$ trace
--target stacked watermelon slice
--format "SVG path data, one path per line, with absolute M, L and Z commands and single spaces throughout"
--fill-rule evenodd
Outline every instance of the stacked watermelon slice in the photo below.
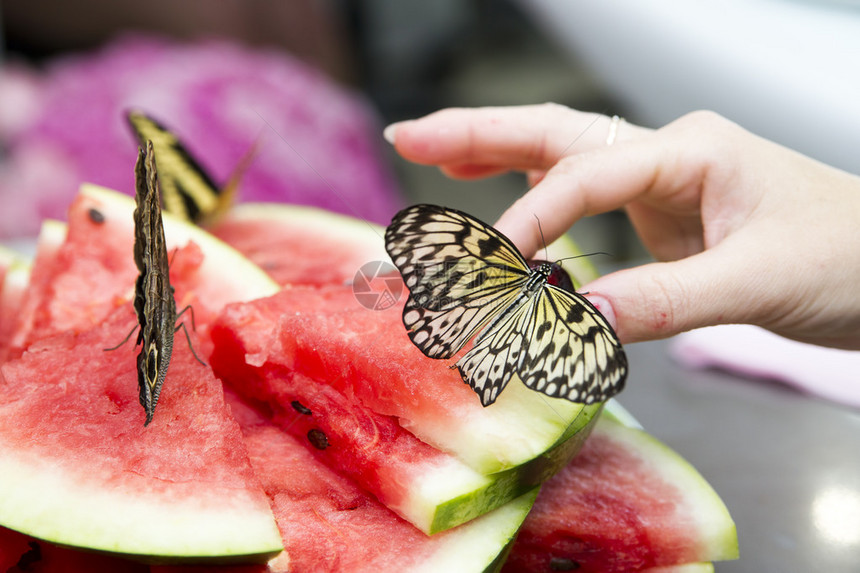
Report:
M 46 222 L 32 267 L 1 252 L 0 339 L 0 571 L 174 571 L 192 564 L 205 571 L 708 571 L 709 561 L 737 557 L 735 528 L 720 499 L 694 469 L 656 440 L 625 423 L 625 415 L 548 399 L 513 385 L 494 406 L 485 410 L 445 362 L 426 359 L 408 342 L 399 319 L 398 292 L 389 292 L 393 307 L 373 310 L 359 303 L 351 287 L 360 266 L 385 259 L 380 228 L 313 209 L 281 206 L 239 206 L 214 232 L 232 247 L 205 231 L 164 217 L 178 307 L 193 305 L 197 325 L 190 341 L 209 365 L 199 363 L 179 336 L 154 421 L 146 428 L 137 398 L 134 341 L 109 352 L 136 323 L 131 298 L 136 271 L 132 258 L 132 200 L 104 189 L 86 186 L 70 208 L 68 225 Z

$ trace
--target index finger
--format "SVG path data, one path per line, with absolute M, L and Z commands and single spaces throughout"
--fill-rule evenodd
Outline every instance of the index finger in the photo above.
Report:
M 600 114 L 580 112 L 557 104 L 543 104 L 511 107 L 488 107 L 471 109 L 455 108 L 442 110 L 419 119 L 395 124 L 386 131 L 386 135 L 393 140 L 396 150 L 405 158 L 418 163 L 461 168 L 465 166 L 521 170 L 546 170 L 565 156 L 605 146 L 611 123 L 610 118 Z M 642 129 L 625 123 L 623 137 L 628 137 Z
M 653 202 L 656 208 L 666 209 L 669 214 L 693 216 L 698 206 L 700 184 L 707 166 L 690 146 L 680 146 L 655 132 L 653 136 L 598 149 L 586 154 L 566 157 L 549 170 L 543 179 L 505 211 L 496 224 L 497 228 L 516 244 L 527 258 L 541 248 L 561 236 L 579 219 L 621 208 L 635 201 L 644 200 Z M 534 219 L 540 220 L 540 230 Z

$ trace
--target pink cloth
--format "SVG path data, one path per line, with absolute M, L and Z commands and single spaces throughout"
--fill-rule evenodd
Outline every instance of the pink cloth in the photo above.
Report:
M 682 364 L 695 368 L 716 367 L 745 376 L 779 381 L 811 394 L 854 407 L 860 407 L 860 352 L 820 347 L 787 339 L 761 328 L 748 325 L 721 325 L 683 333 L 674 338 L 670 347 L 670 354 Z
M 41 71 L 7 61 L 0 71 L 0 143 L 4 151 L 0 174 L 0 237 L 34 236 L 45 217 L 65 218 L 65 210 L 81 182 L 88 181 L 133 194 L 133 168 L 137 145 L 123 118 L 126 110 L 136 107 L 154 116 L 176 132 L 220 184 L 224 182 L 253 143 L 259 142 L 258 153 L 243 179 L 239 200 L 275 201 L 314 205 L 385 224 L 400 205 L 394 179 L 384 158 L 380 122 L 366 101 L 286 53 L 248 49 L 222 41 L 182 44 L 144 37 L 126 37 L 94 53 L 58 58 Z

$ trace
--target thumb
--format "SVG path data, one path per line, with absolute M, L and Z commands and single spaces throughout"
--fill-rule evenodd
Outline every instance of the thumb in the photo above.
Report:
M 760 319 L 759 314 L 768 310 L 764 299 L 756 300 L 756 292 L 767 294 L 768 288 L 755 288 L 764 284 L 762 268 L 741 262 L 730 267 L 714 248 L 675 262 L 657 262 L 611 273 L 583 286 L 581 290 L 610 323 L 623 343 L 664 338 L 690 329 L 722 323 L 753 322 Z

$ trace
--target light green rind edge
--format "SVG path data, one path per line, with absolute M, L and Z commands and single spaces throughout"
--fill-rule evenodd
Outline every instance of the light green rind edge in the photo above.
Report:
M 162 503 L 144 494 L 131 499 L 128 492 L 117 492 L 98 487 L 88 489 L 87 484 L 76 483 L 78 477 L 44 461 L 16 455 L 0 439 L 3 455 L 0 459 L 0 473 L 3 477 L 0 493 L 0 514 L 3 526 L 59 545 L 110 553 L 152 563 L 181 562 L 185 561 L 223 563 L 256 561 L 264 562 L 282 551 L 282 541 L 271 514 L 246 511 L 242 500 L 221 492 L 204 504 L 189 500 L 167 500 Z
M 718 494 L 696 468 L 674 450 L 642 429 L 633 416 L 617 403 L 607 405 L 597 423 L 605 431 L 618 440 L 630 446 L 632 450 L 643 453 L 642 458 L 654 468 L 655 474 L 663 476 L 667 482 L 675 485 L 684 496 L 687 504 L 693 508 L 690 514 L 699 520 L 693 525 L 699 533 L 699 538 L 703 540 L 703 549 L 711 561 L 733 560 L 739 558 L 739 550 L 736 526 L 725 504 Z M 632 419 L 635 425 L 627 423 Z
M 195 242 L 205 252 L 217 252 L 218 256 L 215 265 L 218 269 L 230 268 L 232 276 L 241 277 L 241 291 L 233 301 L 247 301 L 272 295 L 279 292 L 280 288 L 269 275 L 232 247 L 203 229 L 165 212 L 162 213 L 167 241 L 168 245 L 182 245 L 190 241 Z M 129 222 L 133 221 L 134 199 L 124 194 L 96 185 L 86 183 L 80 186 L 80 193 L 97 201 L 128 211 Z
M 601 405 L 593 405 L 583 409 L 581 414 L 557 443 L 539 456 L 520 466 L 489 475 L 482 475 L 464 465 L 451 469 L 447 476 L 445 468 L 432 469 L 420 477 L 420 483 L 414 483 L 408 489 L 411 495 L 404 500 L 404 506 L 395 510 L 426 533 L 433 534 L 460 525 L 500 506 L 538 486 L 569 462 L 581 448 L 595 423 Z
M 17 261 L 21 259 L 21 257 L 17 252 L 12 249 L 0 244 L 0 267 L 4 267 L 8 268 Z
M 411 570 L 417 573 L 433 573 L 444 571 L 495 573 L 501 569 L 519 529 L 532 507 L 538 492 L 537 487 L 533 489 L 499 508 L 444 534 L 448 537 L 437 551 L 418 567 Z

